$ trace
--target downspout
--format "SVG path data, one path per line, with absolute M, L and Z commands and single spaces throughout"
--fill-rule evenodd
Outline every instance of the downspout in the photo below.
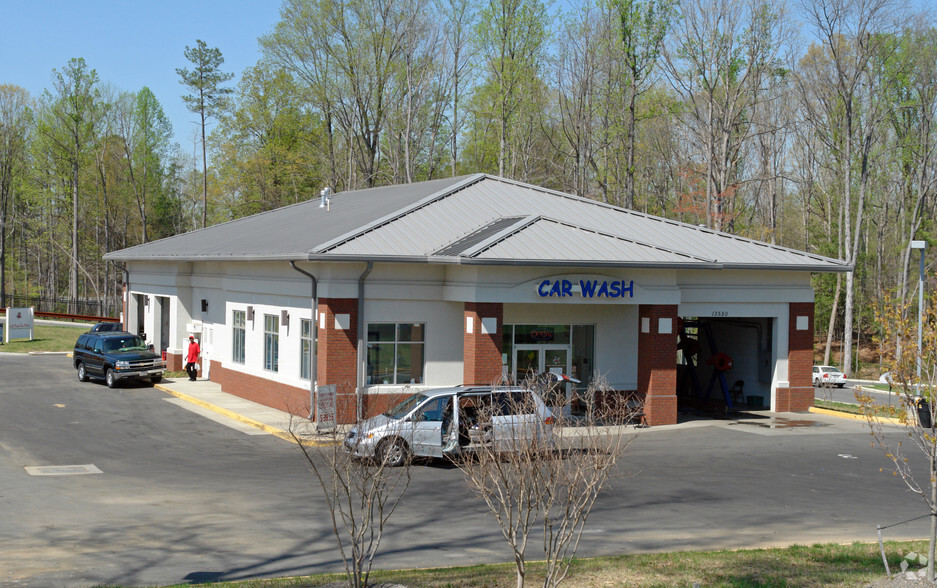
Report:
M 373 261 L 368 261 L 366 268 L 360 276 L 358 280 L 357 323 L 357 333 L 358 337 L 357 348 L 357 360 L 356 373 L 357 377 L 356 388 L 356 419 L 358 423 L 363 419 L 362 411 L 362 395 L 364 390 L 366 366 L 366 324 L 364 314 L 365 299 L 364 294 L 364 282 L 373 269 Z
M 130 308 L 130 292 L 129 271 L 125 264 L 115 263 L 124 274 L 123 289 L 122 297 L 123 306 L 121 314 L 123 315 L 122 326 L 125 331 L 128 330 L 128 323 Z
M 317 310 L 318 303 L 317 298 L 317 278 L 310 273 L 296 266 L 295 261 L 290 260 L 290 267 L 311 279 L 311 297 L 312 323 L 312 342 L 310 352 L 310 412 L 308 418 L 314 421 L 316 404 L 317 360 L 316 354 L 318 325 Z

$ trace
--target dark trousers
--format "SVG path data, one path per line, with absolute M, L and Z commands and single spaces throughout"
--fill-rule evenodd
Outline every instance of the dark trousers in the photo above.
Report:
M 196 363 L 190 362 L 185 364 L 185 370 L 189 376 L 189 380 L 195 380 L 197 375 Z

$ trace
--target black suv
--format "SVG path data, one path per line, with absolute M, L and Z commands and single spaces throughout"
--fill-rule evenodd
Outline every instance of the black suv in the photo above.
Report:
M 76 342 L 73 357 L 74 366 L 78 371 L 78 379 L 83 382 L 92 377 L 103 378 L 108 386 L 114 388 L 120 380 L 128 378 L 143 379 L 147 378 L 155 384 L 160 381 L 165 370 L 165 364 L 160 355 L 148 349 L 142 337 L 126 332 L 88 332 L 80 336 Z

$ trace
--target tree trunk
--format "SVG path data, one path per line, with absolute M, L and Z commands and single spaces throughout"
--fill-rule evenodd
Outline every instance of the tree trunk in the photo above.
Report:
M 835 327 L 842 281 L 842 274 L 837 272 L 836 283 L 827 334 L 824 355 L 824 365 L 829 365 L 830 363 L 831 348 Z
M 76 149 L 75 160 L 73 164 L 72 193 L 72 223 L 71 246 L 71 260 L 69 274 L 69 312 L 76 313 L 78 294 L 78 192 L 79 164 L 77 157 L 78 151 L 78 146 L 76 142 Z
M 203 106 L 200 113 L 201 115 L 201 132 L 202 148 L 203 170 L 203 199 L 202 222 L 202 228 L 207 227 L 207 146 L 205 140 L 206 116 L 205 107 Z

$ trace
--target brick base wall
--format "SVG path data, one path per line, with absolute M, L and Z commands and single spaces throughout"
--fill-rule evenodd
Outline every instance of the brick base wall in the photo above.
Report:
M 211 380 L 221 385 L 223 391 L 261 404 L 299 416 L 305 417 L 309 415 L 310 407 L 309 390 L 276 382 L 268 379 L 225 368 L 221 363 L 211 360 Z
M 658 425 L 675 424 L 677 421 L 677 399 L 676 395 L 663 396 L 661 395 L 650 395 L 645 398 L 645 404 L 644 408 L 646 424 L 650 426 Z
M 230 394 L 305 418 L 310 414 L 310 394 L 308 389 L 288 385 L 223 367 L 220 362 L 211 361 L 211 379 L 222 387 L 223 392 Z M 365 418 L 382 414 L 412 394 L 408 392 L 399 394 L 364 395 L 362 399 L 362 413 Z M 337 420 L 339 424 L 351 424 L 355 423 L 356 399 L 353 386 L 338 385 L 337 394 Z
M 779 388 L 776 390 L 777 412 L 803 412 L 807 411 L 814 406 L 815 391 L 812 385 L 809 387 L 801 387 Z
M 167 353 L 166 362 L 166 369 L 169 371 L 180 371 L 184 369 L 183 355 L 177 354 Z

